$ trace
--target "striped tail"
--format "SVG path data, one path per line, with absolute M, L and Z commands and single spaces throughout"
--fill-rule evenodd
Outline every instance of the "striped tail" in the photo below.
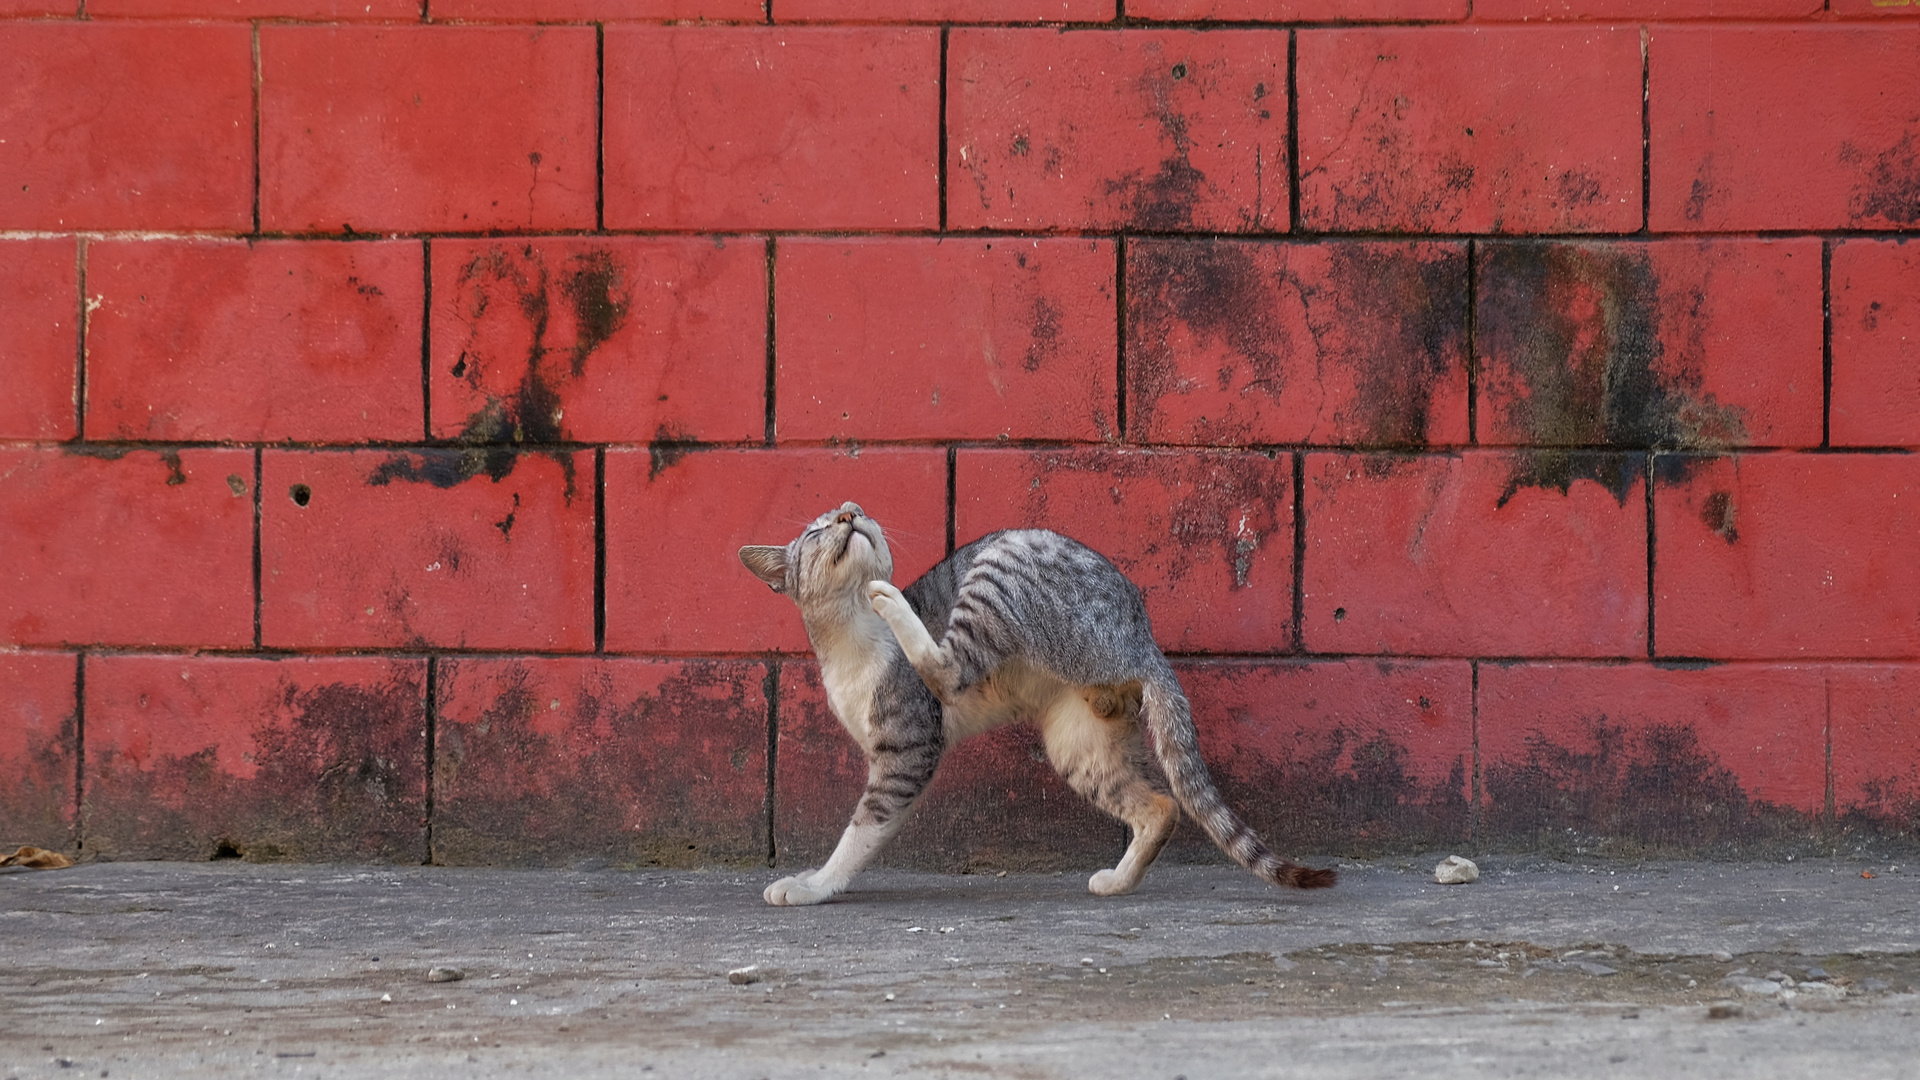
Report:
M 1143 687 L 1143 711 L 1161 763 L 1169 779 L 1175 798 L 1207 833 L 1214 843 L 1237 863 L 1276 885 L 1300 888 L 1323 888 L 1335 885 L 1338 873 L 1331 869 L 1313 869 L 1275 857 L 1254 831 L 1225 804 L 1212 782 L 1200 753 L 1188 701 L 1169 670 L 1159 678 L 1146 680 Z

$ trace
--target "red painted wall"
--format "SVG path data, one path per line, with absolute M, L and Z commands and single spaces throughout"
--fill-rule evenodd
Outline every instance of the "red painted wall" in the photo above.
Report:
M 1920 4 L 1905 0 L 21 0 L 17 0 L 0 8 L 0 839 L 102 855 L 533 863 L 810 862 L 831 847 L 863 772 L 831 720 L 794 611 L 736 564 L 741 543 L 783 541 L 822 508 L 856 498 L 890 529 L 903 582 L 989 529 L 1044 524 L 1105 550 L 1140 582 L 1229 798 L 1286 851 L 1509 846 L 1698 851 L 1920 835 L 1920 242 Z M 1122 838 L 1046 771 L 1031 735 L 1009 730 L 957 751 L 895 858 L 938 867 L 1092 865 Z

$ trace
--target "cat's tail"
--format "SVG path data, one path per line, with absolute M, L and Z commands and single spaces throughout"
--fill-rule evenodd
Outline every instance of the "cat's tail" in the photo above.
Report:
M 1161 763 L 1178 802 L 1202 827 L 1215 844 L 1235 861 L 1273 884 L 1298 888 L 1323 888 L 1335 885 L 1338 873 L 1331 869 L 1314 869 L 1287 861 L 1273 854 L 1255 832 L 1224 803 L 1212 781 L 1201 755 L 1188 701 L 1170 671 L 1143 683 L 1143 712 Z

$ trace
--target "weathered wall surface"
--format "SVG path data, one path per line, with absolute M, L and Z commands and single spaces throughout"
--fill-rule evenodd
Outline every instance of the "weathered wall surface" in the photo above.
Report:
M 783 541 L 822 508 L 855 498 L 890 528 L 903 581 L 989 529 L 1044 524 L 1105 550 L 1141 583 L 1229 798 L 1287 851 L 1477 846 L 1699 851 L 1915 836 L 1920 823 L 1920 242 L 1920 4 L 1907 0 L 155 0 L 0 0 L 0 839 L 115 857 L 804 864 L 832 845 L 863 771 L 831 719 L 795 613 L 736 564 L 739 544 Z M 895 860 L 942 866 L 1086 865 L 1119 847 L 1120 830 L 1074 800 L 1014 730 L 957 751 Z

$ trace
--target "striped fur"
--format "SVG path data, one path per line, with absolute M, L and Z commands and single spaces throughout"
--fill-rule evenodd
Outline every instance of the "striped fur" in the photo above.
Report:
M 1221 799 L 1200 756 L 1187 698 L 1154 641 L 1140 592 L 1109 560 L 1069 538 L 1040 529 L 997 532 L 963 547 L 903 591 L 889 584 L 892 562 L 881 529 L 854 503 L 824 514 L 786 547 L 743 547 L 740 557 L 764 582 L 799 603 L 835 715 L 866 751 L 869 783 L 839 846 L 820 870 L 779 880 L 765 890 L 769 904 L 814 904 L 841 892 L 907 819 L 947 745 L 1006 723 L 1024 721 L 1038 725 L 1051 762 L 1072 788 L 1132 829 L 1132 841 L 1118 866 L 1092 875 L 1090 891 L 1109 896 L 1133 891 L 1185 809 L 1234 860 L 1275 884 L 1306 888 L 1331 886 L 1336 875 L 1280 860 Z M 1143 773 L 1145 728 L 1172 789 L 1172 800 L 1156 789 Z

